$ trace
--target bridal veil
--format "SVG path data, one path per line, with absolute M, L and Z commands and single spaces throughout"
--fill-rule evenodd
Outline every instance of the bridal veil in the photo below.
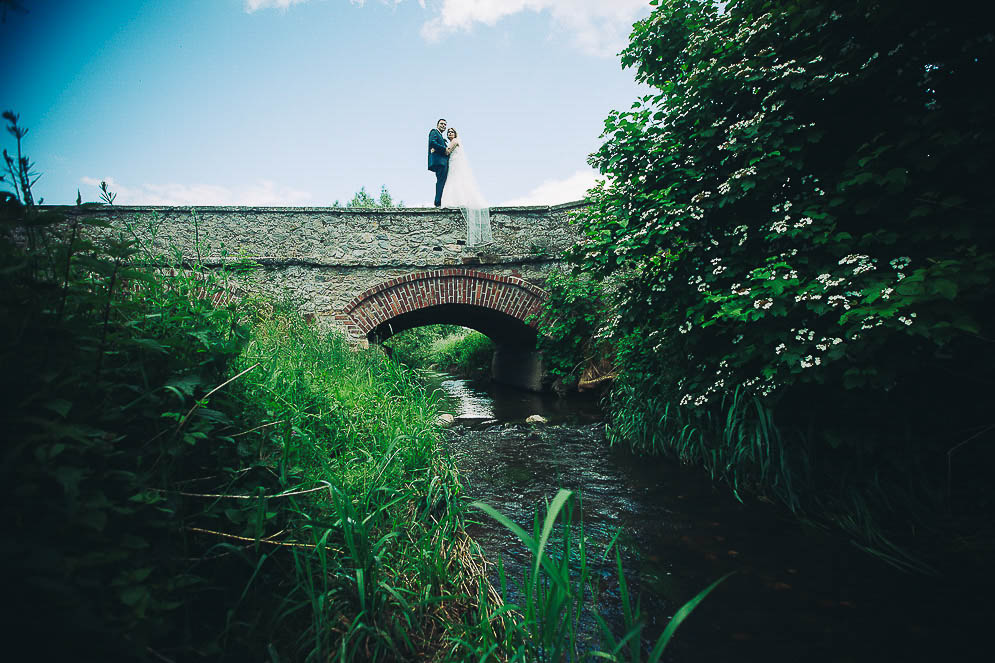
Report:
M 492 238 L 489 219 L 489 206 L 480 191 L 472 171 L 461 139 L 458 148 L 451 153 L 448 178 L 443 191 L 442 207 L 456 207 L 460 208 L 466 222 L 468 231 L 468 245 L 473 246 L 493 242 Z

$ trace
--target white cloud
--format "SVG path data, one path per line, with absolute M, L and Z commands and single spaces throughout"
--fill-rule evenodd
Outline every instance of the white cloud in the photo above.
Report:
M 292 5 L 305 2 L 308 0 L 245 0 L 245 12 L 252 13 L 261 9 L 275 8 L 277 9 L 286 10 Z
M 222 186 L 207 184 L 192 185 L 175 183 L 132 186 L 117 183 L 114 178 L 100 178 L 84 177 L 79 181 L 85 186 L 98 187 L 102 180 L 107 182 L 109 190 L 117 195 L 114 202 L 119 205 L 208 205 L 231 206 L 298 206 L 312 204 L 312 196 L 309 192 L 297 190 L 266 180 L 261 180 L 250 186 L 235 190 Z M 99 199 L 99 191 L 88 191 L 83 196 L 84 200 Z
M 587 190 L 594 186 L 599 174 L 593 170 L 581 170 L 562 180 L 547 180 L 524 196 L 512 199 L 501 204 L 505 206 L 546 205 L 553 205 L 584 199 Z
M 424 24 L 422 34 L 428 41 L 436 40 L 448 33 L 471 30 L 478 22 L 492 27 L 503 18 L 528 10 L 538 13 L 548 12 L 556 28 L 569 33 L 574 44 L 582 50 L 594 55 L 613 56 L 625 46 L 634 21 L 649 14 L 650 7 L 647 0 L 444 0 L 438 15 Z
M 648 0 L 440 0 L 436 0 L 427 6 L 425 0 L 417 0 L 421 8 L 436 14 L 422 25 L 421 35 L 428 41 L 437 41 L 447 34 L 472 30 L 477 23 L 494 27 L 501 19 L 526 11 L 538 13 L 548 12 L 557 31 L 567 32 L 575 46 L 588 53 L 601 56 L 613 56 L 625 46 L 633 23 L 638 19 L 648 15 L 651 9 Z M 308 0 L 245 0 L 246 11 L 251 13 L 260 9 L 275 8 L 286 10 L 291 6 Z M 405 0 L 380 0 L 381 3 L 396 6 Z M 364 6 L 368 0 L 350 0 L 351 4 Z

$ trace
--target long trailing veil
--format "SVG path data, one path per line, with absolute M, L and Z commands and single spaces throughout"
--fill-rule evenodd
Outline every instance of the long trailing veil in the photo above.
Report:
M 442 197 L 442 207 L 459 207 L 466 221 L 468 232 L 468 245 L 473 246 L 493 242 L 492 238 L 489 219 L 489 206 L 481 193 L 474 177 L 461 138 L 458 147 L 450 154 L 449 171 Z

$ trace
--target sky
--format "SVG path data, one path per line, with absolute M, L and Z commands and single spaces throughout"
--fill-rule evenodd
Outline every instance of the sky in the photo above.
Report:
M 115 204 L 319 206 L 348 201 L 362 187 L 376 196 L 383 185 L 407 206 L 430 206 L 434 191 L 435 175 L 427 170 L 427 135 L 441 116 L 457 129 L 480 188 L 491 205 L 554 204 L 579 199 L 597 178 L 586 158 L 600 146 L 605 119 L 612 109 L 625 110 L 646 90 L 635 83 L 633 70 L 622 70 L 617 53 L 625 46 L 633 22 L 650 14 L 649 0 L 101 0 L 19 0 L 28 13 L 8 11 L 0 28 L 7 59 L 0 71 L 0 108 L 20 114 L 20 125 L 30 128 L 23 147 L 42 175 L 33 192 L 47 203 L 73 203 L 79 190 L 84 201 L 98 201 L 101 179 L 117 194 Z M 3 133 L 0 145 L 13 152 L 14 138 Z

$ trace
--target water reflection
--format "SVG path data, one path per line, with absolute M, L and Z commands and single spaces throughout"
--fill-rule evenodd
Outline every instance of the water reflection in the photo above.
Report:
M 551 393 L 533 393 L 482 380 L 458 379 L 443 373 L 427 372 L 429 385 L 442 391 L 452 407 L 452 413 L 457 419 L 470 420 L 495 420 L 504 422 L 521 421 L 534 414 L 541 415 L 551 423 L 582 423 L 600 420 L 602 415 L 596 395 L 580 395 L 566 400 Z
M 494 419 L 494 400 L 485 393 L 475 390 L 470 384 L 469 380 L 461 379 L 450 379 L 441 381 L 440 386 L 457 408 L 455 415 L 456 419 Z

